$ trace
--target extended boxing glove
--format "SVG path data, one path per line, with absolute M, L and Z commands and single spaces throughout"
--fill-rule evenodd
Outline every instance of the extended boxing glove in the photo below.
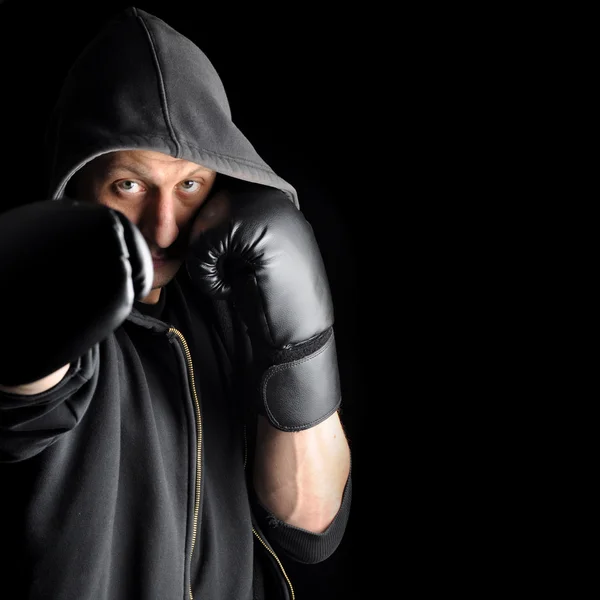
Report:
M 0 281 L 2 288 L 0 303 L 3 325 L 0 335 L 0 385 L 15 386 L 39 380 L 80 357 L 95 344 L 103 340 L 124 321 L 130 312 L 135 299 L 144 297 L 150 292 L 153 276 L 152 258 L 146 242 L 137 228 L 121 213 L 98 204 L 47 200 L 22 205 L 0 214 Z
M 234 191 L 223 189 L 206 202 L 197 215 L 192 232 L 191 254 L 186 263 L 191 280 L 203 293 L 223 296 L 232 293 L 234 304 L 245 324 L 252 347 L 257 389 L 258 412 L 266 417 L 275 428 L 284 431 L 299 431 L 316 425 L 335 412 L 341 404 L 341 391 L 333 326 L 334 314 L 330 289 L 323 261 L 312 228 L 301 212 L 282 191 L 264 186 L 253 185 Z

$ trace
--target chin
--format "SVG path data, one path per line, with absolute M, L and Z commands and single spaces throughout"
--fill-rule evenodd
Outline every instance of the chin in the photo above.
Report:
M 155 270 L 154 274 L 154 278 L 152 286 L 152 290 L 161 288 L 168 284 L 176 275 L 181 265 L 181 261 L 169 261 Z

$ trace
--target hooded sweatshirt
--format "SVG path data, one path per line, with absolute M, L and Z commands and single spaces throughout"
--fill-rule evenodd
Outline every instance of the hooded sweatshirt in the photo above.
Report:
M 190 283 L 184 267 L 163 290 L 156 306 L 136 302 L 131 314 L 118 329 L 74 362 L 61 382 L 44 393 L 26 397 L 0 392 L 0 479 L 3 485 L 0 521 L 3 554 L 0 561 L 3 600 L 219 600 L 294 599 L 294 587 L 284 568 L 285 559 L 311 564 L 327 559 L 339 545 L 348 521 L 352 479 L 347 482 L 341 508 L 330 527 L 319 535 L 282 523 L 258 501 L 249 482 L 255 428 L 244 378 L 251 361 L 250 345 L 244 327 L 227 299 L 202 298 Z M 71 177 L 93 158 L 117 150 L 153 150 L 203 165 L 244 184 L 278 188 L 298 207 L 296 189 L 273 172 L 233 122 L 225 90 L 211 62 L 198 47 L 159 18 L 133 7 L 116 15 L 86 47 L 68 73 L 48 129 L 49 196 L 55 202 L 64 197 Z

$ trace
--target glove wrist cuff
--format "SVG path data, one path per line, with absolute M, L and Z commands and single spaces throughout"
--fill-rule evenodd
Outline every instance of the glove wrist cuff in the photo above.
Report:
M 261 380 L 259 412 L 267 417 L 271 424 L 276 428 L 283 431 L 299 431 L 315 426 L 333 414 L 341 405 L 341 391 L 334 334 L 332 328 L 326 342 L 313 352 L 296 360 L 271 366 L 264 373 Z

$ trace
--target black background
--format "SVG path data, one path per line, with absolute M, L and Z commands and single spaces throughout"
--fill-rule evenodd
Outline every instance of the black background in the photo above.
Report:
M 395 573 L 382 565 L 399 556 L 397 543 L 382 545 L 384 531 L 398 514 L 398 503 L 392 504 L 399 457 L 389 453 L 382 462 L 385 471 L 379 475 L 379 461 L 367 466 L 367 408 L 387 399 L 390 420 L 396 390 L 383 390 L 372 373 L 367 394 L 367 367 L 387 352 L 383 346 L 367 345 L 363 338 L 377 335 L 376 317 L 365 301 L 363 286 L 368 282 L 377 299 L 379 285 L 372 272 L 386 250 L 368 239 L 380 200 L 372 192 L 385 149 L 370 147 L 368 129 L 381 128 L 384 99 L 376 94 L 377 63 L 372 63 L 371 31 L 364 12 L 325 11 L 325 6 L 179 2 L 139 2 L 134 5 L 153 13 L 194 41 L 212 61 L 226 86 L 235 122 L 274 170 L 298 189 L 301 208 L 312 224 L 321 247 L 330 280 L 336 314 L 336 331 L 341 379 L 344 397 L 342 417 L 353 451 L 354 501 L 347 533 L 337 553 L 321 564 L 308 566 L 285 565 L 299 600 L 389 597 L 376 589 L 394 583 Z M 81 3 L 41 3 L 36 6 L 20 0 L 6 0 L 0 4 L 0 66 L 2 74 L 1 112 L 4 118 L 1 211 L 39 197 L 42 192 L 41 146 L 45 124 L 65 73 L 81 49 L 112 14 L 130 3 L 100 1 Z M 363 585 L 369 579 L 370 593 L 363 595 Z M 385 427 L 380 434 L 385 439 L 393 438 Z M 392 447 L 401 440 L 391 440 Z

